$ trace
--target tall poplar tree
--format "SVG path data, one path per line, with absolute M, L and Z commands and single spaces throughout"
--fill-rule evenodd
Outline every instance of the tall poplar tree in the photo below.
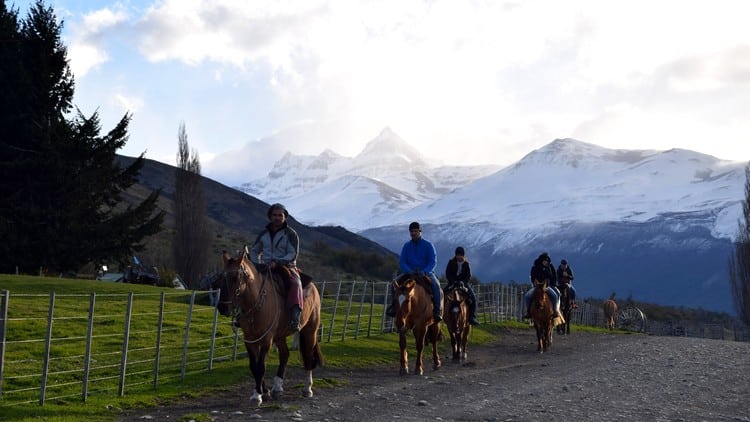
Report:
M 66 48 L 61 41 L 62 22 L 58 22 L 52 9 L 39 0 L 30 9 L 26 18 L 19 21 L 17 10 L 8 9 L 4 0 L 0 6 L 0 144 L 0 238 L 0 272 L 36 272 L 42 267 L 53 273 L 76 271 L 87 263 L 108 260 L 122 260 L 130 254 L 143 248 L 142 239 L 160 231 L 164 213 L 155 207 L 160 192 L 154 192 L 135 206 L 124 204 L 122 194 L 135 183 L 143 162 L 143 154 L 125 169 L 118 166 L 115 153 L 128 141 L 127 129 L 132 115 L 126 114 L 111 131 L 102 136 L 98 113 L 86 117 L 78 110 L 73 111 L 74 78 L 68 65 Z
M 750 162 L 745 169 L 745 174 L 746 178 L 744 187 L 745 195 L 745 199 L 742 204 L 743 208 L 743 218 L 738 224 L 738 234 L 734 244 L 735 247 L 734 252 L 729 259 L 729 275 L 731 290 L 736 310 L 739 317 L 746 325 L 750 325 Z
M 206 202 L 202 184 L 201 167 L 198 153 L 194 150 L 190 152 L 185 124 L 181 122 L 178 133 L 178 147 L 174 202 L 174 212 L 176 223 L 173 252 L 176 270 L 187 284 L 189 288 L 197 289 L 199 284 L 201 275 L 206 272 L 210 245 L 209 222 L 206 211 Z

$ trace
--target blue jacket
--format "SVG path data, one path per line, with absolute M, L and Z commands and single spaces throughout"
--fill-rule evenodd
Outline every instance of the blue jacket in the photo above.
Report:
M 427 274 L 433 273 L 436 267 L 436 249 L 432 243 L 422 238 L 415 242 L 410 240 L 404 244 L 400 256 L 400 268 L 402 273 L 409 273 L 415 271 L 421 271 Z

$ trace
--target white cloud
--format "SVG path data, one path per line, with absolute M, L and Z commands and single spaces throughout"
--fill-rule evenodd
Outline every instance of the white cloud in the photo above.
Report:
M 107 8 L 102 9 L 86 14 L 81 22 L 72 24 L 72 32 L 68 57 L 70 61 L 72 71 L 76 77 L 83 77 L 92 69 L 109 60 L 109 56 L 106 51 L 102 35 L 110 29 L 127 20 L 128 16 L 120 6 L 116 6 L 115 10 Z

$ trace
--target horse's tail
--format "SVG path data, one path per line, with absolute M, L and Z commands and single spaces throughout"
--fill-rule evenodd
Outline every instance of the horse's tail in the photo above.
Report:
M 316 336 L 311 336 L 305 333 L 301 330 L 298 334 L 299 334 L 300 353 L 304 366 L 306 370 L 312 370 L 323 365 L 324 363 L 324 358 L 320 347 L 320 343 L 317 340 Z

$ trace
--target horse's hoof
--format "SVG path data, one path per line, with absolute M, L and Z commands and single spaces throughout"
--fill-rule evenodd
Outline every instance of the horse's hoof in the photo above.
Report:
M 282 396 L 283 392 L 283 390 L 272 390 L 270 395 L 272 399 L 277 400 L 275 399 L 279 399 Z
M 399 375 L 407 375 L 409 371 L 408 370 L 407 368 L 401 368 L 399 372 Z
M 256 408 L 260 407 L 263 401 L 262 397 L 256 393 L 250 398 L 250 403 L 251 407 L 255 407 Z
M 303 396 L 304 398 L 308 398 L 313 397 L 313 393 L 312 390 L 304 390 L 303 392 Z

